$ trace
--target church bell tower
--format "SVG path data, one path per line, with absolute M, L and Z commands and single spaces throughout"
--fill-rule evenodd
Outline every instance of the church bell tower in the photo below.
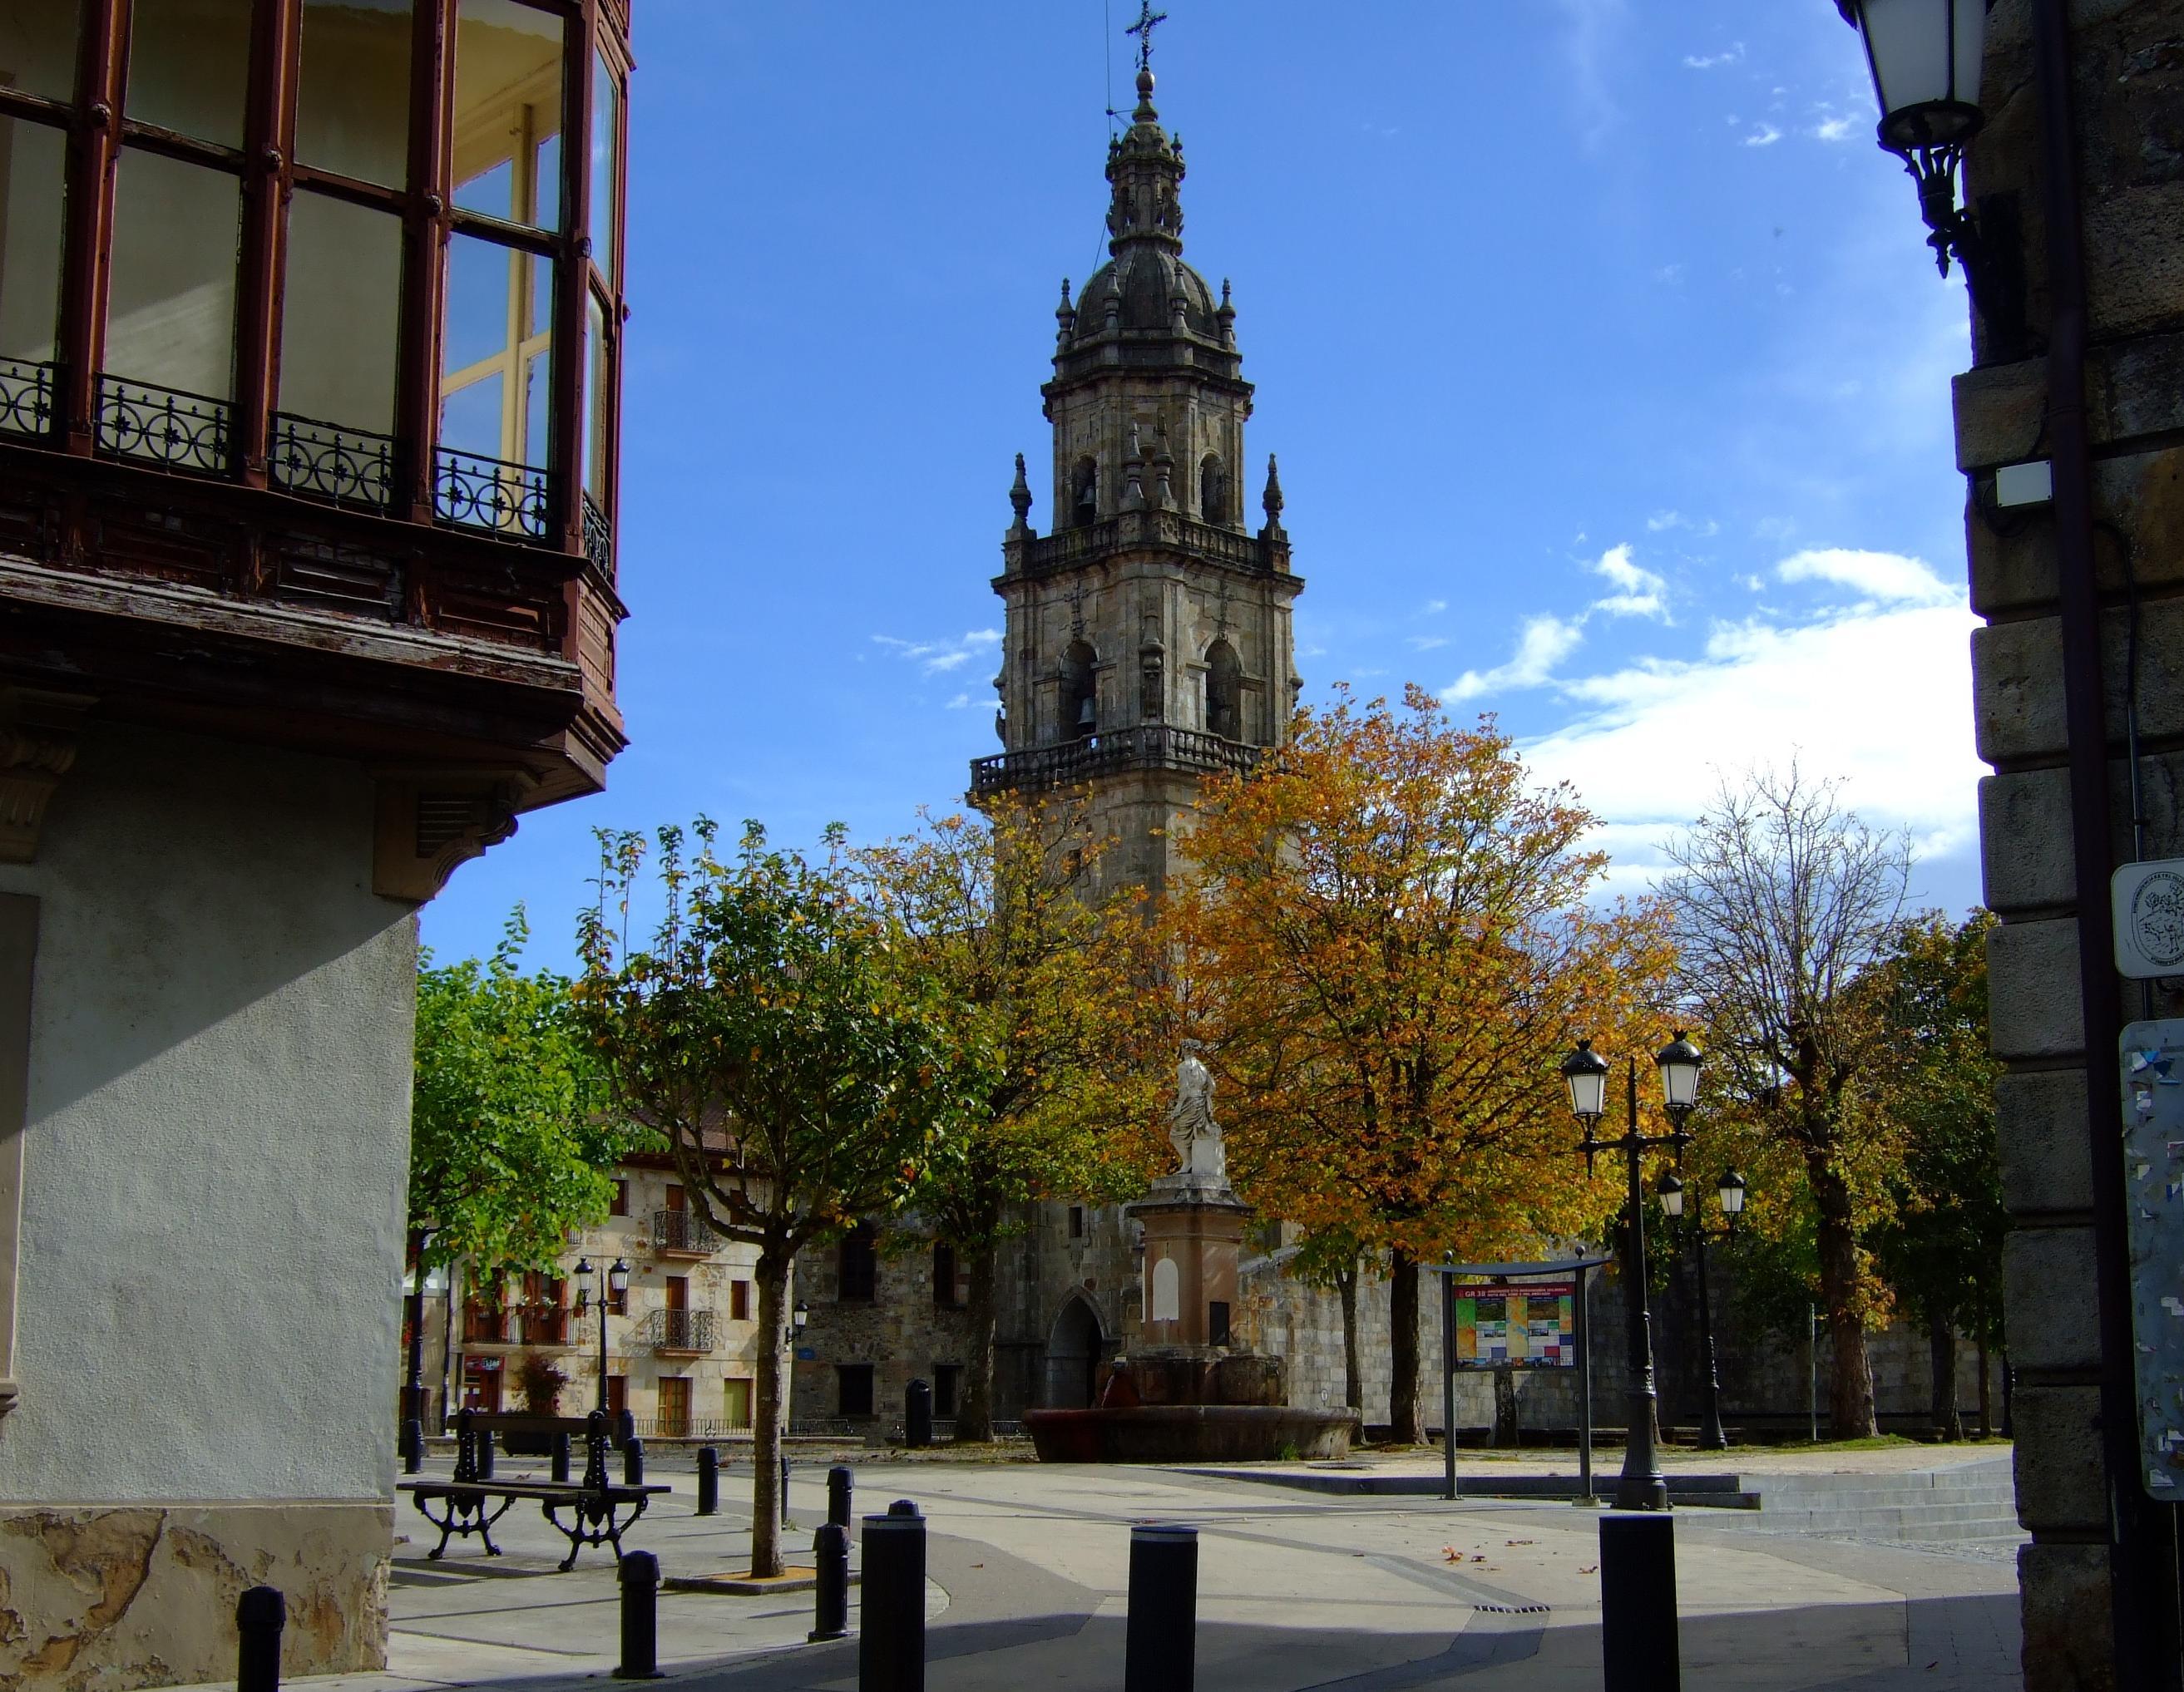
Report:
M 1217 298 L 1182 256 L 1182 144 L 1164 131 L 1152 103 L 1153 74 L 1141 64 L 1131 125 L 1108 150 L 1110 259 L 1073 298 L 1063 282 L 1051 378 L 1041 389 L 1052 432 L 1053 532 L 1042 538 L 1028 522 L 1034 497 L 1019 454 L 1002 573 L 993 583 L 1006 605 L 998 726 L 1005 750 L 973 762 L 971 798 L 1082 787 L 1093 794 L 1095 823 L 1117 837 L 1119 872 L 1158 895 L 1171 873 L 1175 827 L 1210 775 L 1250 767 L 1262 750 L 1284 741 L 1301 682 L 1295 671 L 1290 603 L 1304 584 L 1291 570 L 1279 480 L 1268 459 L 1260 528 L 1246 527 L 1242 493 L 1252 386 L 1243 379 L 1227 282 Z

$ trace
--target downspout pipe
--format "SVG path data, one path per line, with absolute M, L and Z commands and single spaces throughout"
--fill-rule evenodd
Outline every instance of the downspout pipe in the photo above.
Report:
M 2176 1692 L 2178 1684 L 2174 1628 L 2176 1606 L 2174 1510 L 2148 1500 L 2140 1483 L 2120 1070 L 2120 994 L 2114 957 L 2109 884 L 2114 860 L 2109 819 L 2109 749 L 2094 557 L 2092 469 L 2085 397 L 2088 316 L 2071 86 L 2068 0 L 2032 0 L 2034 70 L 2042 115 L 2042 161 L 2050 299 L 2047 422 L 2053 466 L 2053 504 L 2092 1192 L 2092 1227 L 2100 1357 L 2100 1421 L 2109 1518 L 2108 1542 L 2117 1692 Z

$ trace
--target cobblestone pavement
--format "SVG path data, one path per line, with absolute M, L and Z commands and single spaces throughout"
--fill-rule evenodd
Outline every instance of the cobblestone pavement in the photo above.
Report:
M 1163 1470 L 923 1463 L 862 1466 L 857 1473 L 860 1515 L 909 1496 L 928 1517 L 928 1685 L 936 1692 L 1122 1687 L 1129 1526 L 1145 1520 L 1194 1522 L 1201 1533 L 1197 1684 L 1212 1692 L 1408 1692 L 1408 1689 L 1580 1689 L 1600 1684 L 1598 1510 L 1570 1504 L 1324 1496 Z M 1973 1692 L 2018 1686 L 2014 1572 L 1992 1560 L 1738 1530 L 1709 1511 L 1679 1511 L 1675 1521 L 1685 1683 L 1715 1692 Z M 566 1576 L 554 1570 L 565 1546 L 527 1507 L 511 1511 L 494 1532 L 509 1553 L 496 1560 L 460 1540 L 437 1563 L 424 1556 L 436 1537 L 404 1500 L 393 1583 L 389 1673 L 298 1682 L 325 1692 L 431 1692 L 452 1684 L 557 1689 L 610 1675 L 617 1660 L 617 1591 L 610 1559 L 592 1550 Z M 787 1692 L 855 1686 L 856 1643 L 806 1645 L 810 1594 L 744 1597 L 667 1593 L 660 1600 L 662 1667 L 694 1692 Z M 746 1545 L 748 1468 L 724 1476 L 722 1515 L 696 1517 L 692 1477 L 659 1468 L 676 1487 L 630 1536 L 674 1575 L 733 1568 Z M 824 1509 L 823 1471 L 801 1470 L 792 1489 L 794 1544 L 804 1546 Z

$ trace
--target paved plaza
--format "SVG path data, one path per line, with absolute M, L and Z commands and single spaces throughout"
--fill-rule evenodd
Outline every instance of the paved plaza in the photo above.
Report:
M 1188 1522 L 1201 1529 L 1198 1685 L 1207 1692 L 1396 1692 L 1443 1687 L 1577 1689 L 1600 1684 L 1598 1509 L 1569 1503 L 1329 1494 L 1173 1470 L 896 1461 L 858 1467 L 858 1514 L 913 1498 L 928 1518 L 928 1684 L 936 1692 L 1122 1687 L 1129 1527 L 1138 1522 Z M 1710 1690 L 2008 1689 L 2019 1684 L 2015 1572 L 2004 1548 L 1925 1550 L 1767 1529 L 1764 1511 L 1679 1510 L 1675 1517 L 1685 1684 Z M 617 1659 L 617 1587 L 609 1556 L 590 1550 L 571 1574 L 554 1572 L 565 1545 L 524 1506 L 494 1530 L 508 1555 L 489 1560 L 472 1539 L 429 1561 L 434 1537 L 404 1500 L 393 1574 L 389 1673 L 309 1681 L 324 1692 L 431 1692 L 441 1686 L 554 1687 L 611 1676 Z M 810 1646 L 811 1594 L 736 1596 L 664 1592 L 660 1600 L 661 1664 L 679 1684 L 726 1692 L 855 1688 L 856 1642 Z M 748 1468 L 724 1473 L 722 1515 L 695 1516 L 694 1475 L 662 1462 L 651 1478 L 674 1484 L 631 1537 L 673 1577 L 735 1568 L 745 1545 Z M 1774 1457 L 1775 1467 L 1907 1478 L 1923 1453 Z M 793 1484 L 794 1545 L 804 1546 L 824 1511 L 823 1469 L 805 1467 Z M 1417 1458 L 1378 1465 L 1390 1474 L 1421 1472 Z M 1527 1455 L 1517 1467 L 1543 1472 L 1553 1460 Z M 1503 1467 L 1466 1460 L 1467 1476 Z

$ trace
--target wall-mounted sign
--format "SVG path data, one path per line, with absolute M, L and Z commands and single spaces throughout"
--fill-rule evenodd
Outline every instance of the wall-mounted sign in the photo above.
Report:
M 2131 863 L 2117 870 L 2112 878 L 2112 910 L 2116 968 L 2126 977 L 2139 980 L 2184 975 L 2184 859 Z
M 2151 1498 L 2167 1503 L 2184 1502 L 2184 1020 L 2134 1022 L 2121 1035 L 2127 1226 L 2142 1487 Z
M 1577 1355 L 1574 1335 L 1575 1283 L 1534 1283 L 1515 1285 L 1457 1282 L 1451 1288 L 1455 1300 L 1455 1353 L 1451 1366 L 1458 1369 L 1523 1368 L 1529 1369 L 1575 1367 Z
M 813 1361 L 816 1360 L 817 1354 L 816 1349 L 811 1347 L 800 1347 L 795 1350 L 795 1358 L 800 1361 Z

